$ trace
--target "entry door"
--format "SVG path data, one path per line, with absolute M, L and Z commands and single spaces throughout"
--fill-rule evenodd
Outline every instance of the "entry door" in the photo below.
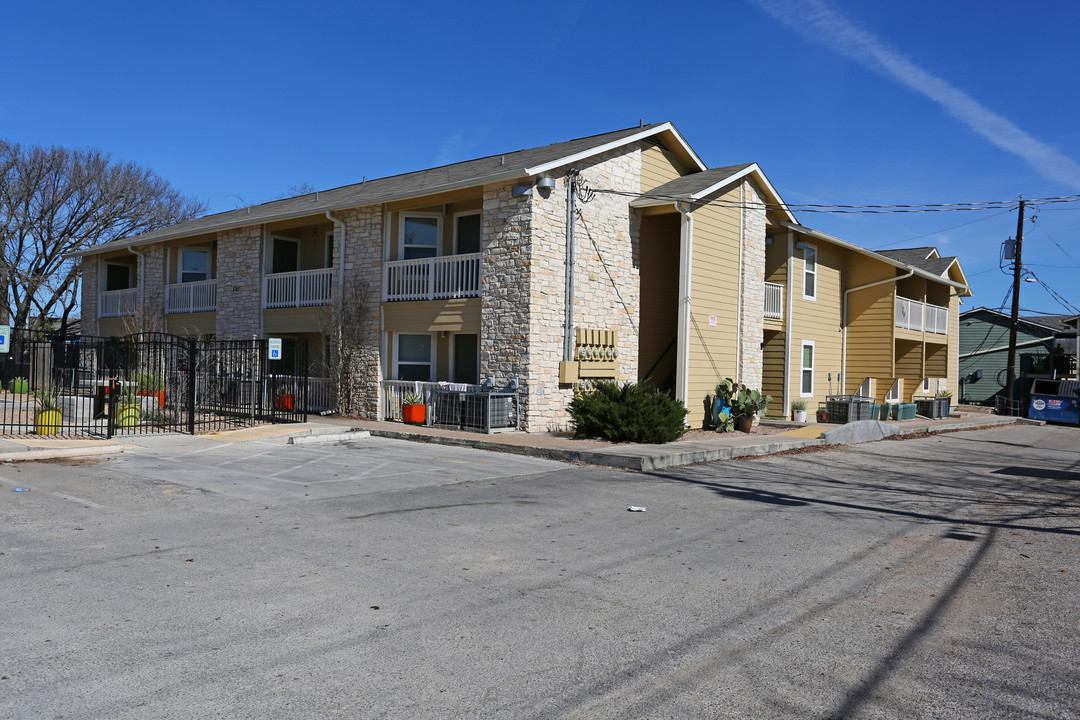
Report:
M 453 373 L 453 382 L 460 383 L 477 384 L 479 369 L 478 335 L 474 334 L 454 334 L 453 351 L 454 368 Z

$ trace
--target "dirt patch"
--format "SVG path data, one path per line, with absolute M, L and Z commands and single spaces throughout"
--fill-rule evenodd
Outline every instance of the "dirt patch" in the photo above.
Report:
M 46 464 L 69 465 L 94 465 L 100 462 L 97 458 L 88 458 L 72 457 L 68 458 L 60 457 L 54 458 L 46 458 L 23 461 L 27 464 Z

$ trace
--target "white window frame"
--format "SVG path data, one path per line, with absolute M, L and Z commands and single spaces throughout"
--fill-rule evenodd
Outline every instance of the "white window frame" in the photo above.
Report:
M 931 387 L 931 381 L 933 380 L 935 388 L 934 391 L 936 395 L 936 379 L 929 378 L 923 378 L 922 385 L 922 393 L 927 394 L 931 392 L 930 385 Z
M 429 367 L 429 373 L 428 380 L 419 382 L 433 382 L 436 370 L 436 350 L 437 342 L 434 333 L 416 333 L 396 332 L 394 335 L 394 353 L 393 374 L 392 379 L 397 381 L 400 376 L 401 356 L 400 346 L 402 337 L 408 336 L 428 336 L 430 340 Z M 424 363 L 410 361 L 403 364 L 410 366 L 415 365 L 423 365 Z
M 475 210 L 465 211 L 454 213 L 453 218 L 454 240 L 454 254 L 462 254 L 459 247 L 459 242 L 458 223 L 461 217 L 476 215 L 482 215 L 482 210 Z M 482 223 L 481 226 L 481 235 L 480 240 L 482 246 Z
M 211 269 L 211 257 L 209 248 L 197 247 L 189 247 L 185 248 L 180 248 L 179 253 L 177 273 L 177 283 L 192 282 L 200 282 L 200 280 L 184 281 L 185 272 L 195 273 L 197 271 L 184 271 L 184 257 L 185 253 L 203 253 L 206 257 L 206 267 L 205 276 L 201 281 L 209 280 L 212 278 Z
M 885 402 L 888 404 L 900 404 L 899 385 L 899 380 L 896 380 L 891 386 L 885 397 Z
M 817 246 L 807 243 L 802 248 L 803 272 L 803 281 L 802 288 L 804 300 L 816 301 L 818 285 L 818 274 L 817 270 L 818 266 L 818 256 Z M 807 294 L 807 276 L 813 276 L 813 294 Z M 813 270 L 807 270 L 807 256 L 811 254 L 813 257 Z
M 291 242 L 296 245 L 296 255 L 297 259 L 296 268 L 298 272 L 301 268 L 302 264 L 301 259 L 301 249 L 300 247 L 301 241 L 295 238 L 277 235 L 270 235 L 270 241 L 268 244 L 266 261 L 267 269 L 267 274 L 274 274 L 274 243 L 279 240 Z
M 814 397 L 814 381 L 816 358 L 816 350 L 815 341 L 802 340 L 800 348 L 800 397 L 805 398 Z M 804 385 L 803 380 L 807 370 L 810 374 L 810 393 L 803 390 Z M 811 363 L 809 368 L 805 367 L 805 347 L 811 347 Z
M 442 254 L 442 246 L 444 237 L 443 232 L 443 214 L 435 212 L 411 211 L 403 211 L 399 213 L 398 224 L 398 260 L 405 260 L 405 228 L 407 218 L 434 218 L 437 222 L 436 231 L 437 235 L 435 248 L 436 252 L 434 257 L 440 257 Z

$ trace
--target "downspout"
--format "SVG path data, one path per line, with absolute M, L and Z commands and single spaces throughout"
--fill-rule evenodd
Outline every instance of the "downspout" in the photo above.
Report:
M 740 194 L 740 216 L 738 279 L 737 312 L 736 343 L 736 382 L 742 382 L 741 372 L 743 352 L 741 340 L 743 322 L 742 309 L 743 304 L 744 264 L 743 260 L 745 237 L 745 214 L 746 210 L 745 203 L 745 182 L 740 184 L 739 190 Z
M 567 248 L 565 272 L 566 276 L 564 330 L 564 360 L 570 362 L 573 358 L 573 323 L 575 228 L 574 216 L 575 210 L 575 178 L 578 172 L 574 169 L 570 169 L 567 176 Z
M 784 389 L 784 417 L 790 417 L 790 401 L 791 397 L 790 380 L 793 323 L 792 321 L 793 301 L 794 263 L 794 233 L 790 231 L 787 234 L 787 244 L 788 242 L 785 298 L 786 302 L 785 323 Z
M 690 292 L 692 273 L 692 262 L 693 216 L 690 211 L 688 203 L 676 202 L 675 207 L 683 215 L 680 236 L 680 260 L 678 326 L 676 399 L 682 401 L 688 408 L 689 385 L 689 335 L 690 313 Z
M 850 293 L 876 286 L 889 283 L 895 283 L 899 281 L 913 276 L 915 271 L 913 268 L 907 274 L 886 279 L 851 288 L 845 291 L 844 295 L 842 315 L 842 363 L 840 383 L 840 389 L 844 391 L 847 380 L 846 365 L 847 333 L 848 321 L 847 317 L 848 307 L 848 297 Z M 895 305 L 894 308 L 894 316 L 893 323 L 895 326 Z M 895 349 L 889 352 L 895 352 Z

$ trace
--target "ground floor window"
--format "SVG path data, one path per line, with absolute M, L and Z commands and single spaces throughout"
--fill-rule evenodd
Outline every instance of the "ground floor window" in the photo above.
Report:
M 395 368 L 395 379 L 411 381 L 433 381 L 433 344 L 431 334 L 412 334 L 398 333 L 396 337 Z
M 899 381 L 895 381 L 892 385 L 885 398 L 887 403 L 899 403 L 900 398 Z
M 814 357 L 815 345 L 813 341 L 803 341 L 802 346 L 801 381 L 800 393 L 802 397 L 808 397 L 813 395 L 814 381 Z

